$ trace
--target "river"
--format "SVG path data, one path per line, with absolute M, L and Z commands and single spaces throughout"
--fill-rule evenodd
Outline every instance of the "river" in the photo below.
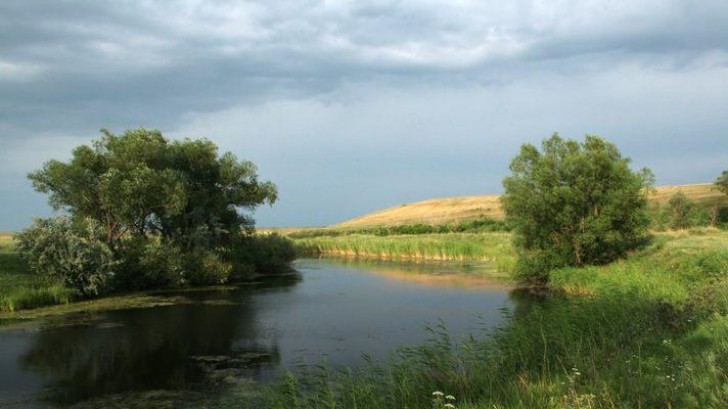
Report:
M 504 311 L 513 310 L 509 284 L 497 280 L 482 278 L 483 265 L 445 263 L 409 265 L 375 262 L 366 263 L 331 260 L 302 259 L 295 262 L 298 279 L 247 286 L 238 289 L 177 292 L 169 296 L 184 296 L 190 302 L 169 306 L 68 315 L 28 324 L 0 327 L 0 407 L 57 407 L 107 395 L 149 391 L 173 391 L 209 389 L 209 385 L 232 384 L 242 379 L 265 382 L 275 378 L 283 369 L 325 362 L 334 368 L 360 366 L 367 360 L 382 361 L 399 347 L 420 344 L 433 335 L 424 328 L 445 324 L 452 335 L 484 337 L 504 320 Z

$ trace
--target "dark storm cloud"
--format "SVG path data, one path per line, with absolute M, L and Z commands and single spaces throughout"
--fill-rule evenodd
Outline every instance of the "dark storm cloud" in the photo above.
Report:
M 250 2 L 198 1 L 0 1 L 0 135 L 4 148 L 0 155 L 0 172 L 8 195 L 25 182 L 22 175 L 51 157 L 66 156 L 72 147 L 93 137 L 101 126 L 117 131 L 136 126 L 156 127 L 177 136 L 214 135 L 225 148 L 259 155 L 262 169 L 272 169 L 273 176 L 300 184 L 293 168 L 308 158 L 323 160 L 346 154 L 382 168 L 359 183 L 373 188 L 368 206 L 376 208 L 386 195 L 411 190 L 410 197 L 397 196 L 389 201 L 436 195 L 475 193 L 473 185 L 455 179 L 478 164 L 469 152 L 487 149 L 493 138 L 509 150 L 521 143 L 524 134 L 538 137 L 555 130 L 575 132 L 574 137 L 591 130 L 624 135 L 619 144 L 659 163 L 674 163 L 679 152 L 711 156 L 710 164 L 723 160 L 709 144 L 725 147 L 722 137 L 727 126 L 716 106 L 724 106 L 728 57 L 728 3 L 722 0 L 688 1 L 426 1 L 272 1 Z M 340 206 L 358 211 L 356 191 L 340 183 Z M 426 172 L 436 155 L 446 150 L 448 167 L 436 175 Z M 409 174 L 407 188 L 394 186 L 385 173 Z M 334 162 L 341 174 L 360 179 L 363 170 Z M 313 167 L 309 189 L 333 170 Z M 690 128 L 703 135 L 688 147 L 682 142 Z M 510 153 L 493 154 L 492 162 L 503 168 Z M 426 191 L 428 178 L 442 180 L 437 191 Z M 296 208 L 315 207 L 316 196 L 310 196 Z M 664 175 L 680 171 L 665 165 Z M 297 210 L 285 208 L 293 221 Z M 490 140 L 483 143 L 477 135 L 487 135 Z M 392 157 L 381 154 L 385 144 Z M 706 167 L 700 177 L 714 171 Z
M 66 131 L 85 131 L 100 126 L 150 125 L 171 127 L 182 113 L 193 111 L 214 111 L 234 104 L 259 102 L 275 96 L 311 96 L 327 94 L 347 82 L 485 81 L 514 80 L 512 72 L 527 72 L 540 62 L 569 59 L 584 54 L 658 54 L 679 58 L 681 53 L 696 53 L 726 49 L 728 13 L 724 2 L 701 2 L 699 7 L 687 2 L 654 3 L 641 7 L 617 2 L 624 10 L 608 6 L 601 15 L 575 3 L 562 3 L 544 11 L 530 2 L 516 2 L 506 7 L 497 2 L 469 4 L 343 2 L 338 5 L 319 2 L 271 2 L 251 3 L 195 2 L 105 2 L 11 1 L 0 4 L 0 65 L 5 67 L 0 84 L 1 127 L 7 137 L 54 128 Z

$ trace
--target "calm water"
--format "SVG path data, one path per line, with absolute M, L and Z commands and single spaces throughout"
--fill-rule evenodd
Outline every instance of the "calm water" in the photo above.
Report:
M 247 377 L 263 382 L 274 377 L 280 368 L 325 361 L 332 366 L 355 366 L 363 363 L 363 353 L 380 360 L 398 347 L 422 343 L 430 337 L 424 326 L 445 322 L 451 333 L 482 337 L 503 319 L 503 309 L 512 309 L 508 286 L 474 277 L 478 266 L 438 264 L 407 266 L 382 263 L 365 264 L 320 260 L 299 260 L 296 265 L 301 280 L 233 290 L 183 293 L 192 303 L 154 308 L 104 312 L 87 315 L 71 315 L 29 326 L 0 328 L 0 407 L 44 407 L 72 403 L 99 396 L 133 391 L 194 389 Z

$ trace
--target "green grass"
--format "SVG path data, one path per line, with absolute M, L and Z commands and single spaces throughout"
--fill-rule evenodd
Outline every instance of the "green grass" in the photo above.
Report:
M 73 290 L 64 287 L 57 283 L 49 282 L 30 272 L 25 261 L 14 248 L 11 234 L 0 234 L 0 311 L 16 311 L 50 305 L 70 303 L 77 298 L 77 293 Z
M 389 363 L 356 370 L 335 370 L 325 365 L 310 367 L 289 374 L 274 386 L 232 400 L 227 407 L 306 408 L 429 408 L 433 391 L 442 391 L 457 397 L 456 406 L 461 409 L 526 408 L 725 408 L 728 399 L 728 233 L 710 229 L 658 235 L 649 247 L 632 255 L 626 260 L 598 267 L 560 269 L 552 273 L 553 294 L 541 299 L 521 296 L 522 292 L 513 292 L 512 298 L 519 300 L 508 323 L 487 339 L 452 339 L 444 327 L 432 328 L 433 340 L 425 345 L 400 351 Z
M 435 234 L 395 236 L 352 235 L 333 237 L 319 237 L 299 239 L 294 240 L 298 253 L 304 255 L 316 255 L 387 260 L 477 260 L 494 262 L 498 271 L 510 271 L 515 261 L 515 254 L 511 245 L 511 234 L 494 232 L 477 234 L 465 233 Z
M 284 234 L 292 239 L 300 239 L 326 236 L 365 235 L 383 236 L 406 235 L 436 234 L 457 233 L 471 233 L 504 232 L 510 231 L 510 226 L 504 220 L 498 220 L 486 217 L 482 217 L 477 219 L 458 221 L 436 225 L 422 223 L 394 225 L 390 226 L 352 227 L 348 228 L 344 227 L 308 228 L 299 230 L 289 231 Z

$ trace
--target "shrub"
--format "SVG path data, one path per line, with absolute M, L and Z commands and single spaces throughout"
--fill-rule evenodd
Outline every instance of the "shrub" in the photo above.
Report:
M 693 215 L 695 211 L 695 203 L 691 200 L 682 192 L 678 191 L 671 196 L 665 209 L 666 216 L 670 227 L 674 229 L 686 229 L 694 226 Z
M 114 280 L 114 289 L 119 290 L 140 290 L 158 288 L 175 288 L 185 285 L 185 276 L 183 255 L 179 247 L 167 242 L 163 242 L 154 236 L 150 238 L 129 238 L 121 243 L 117 252 L 120 266 Z
M 94 225 L 90 222 L 82 222 L 74 225 L 68 217 L 56 217 L 45 219 L 36 219 L 31 226 L 15 235 L 18 249 L 27 256 L 30 269 L 36 273 L 61 282 L 66 286 L 78 290 L 83 297 L 95 296 L 105 292 L 111 279 L 114 275 L 116 263 L 110 250 L 104 243 L 98 240 Z
M 220 255 L 213 251 L 202 248 L 198 248 L 190 251 L 184 254 L 184 270 L 189 283 L 193 285 L 205 285 L 222 284 L 226 282 L 230 276 L 233 268 L 232 263 L 224 260 Z
M 235 281 L 242 280 L 250 277 L 256 273 L 261 274 L 274 274 L 289 271 L 291 261 L 295 260 L 296 254 L 295 248 L 291 240 L 274 233 L 267 235 L 252 235 L 239 237 L 234 244 L 232 253 L 233 273 L 231 279 Z

